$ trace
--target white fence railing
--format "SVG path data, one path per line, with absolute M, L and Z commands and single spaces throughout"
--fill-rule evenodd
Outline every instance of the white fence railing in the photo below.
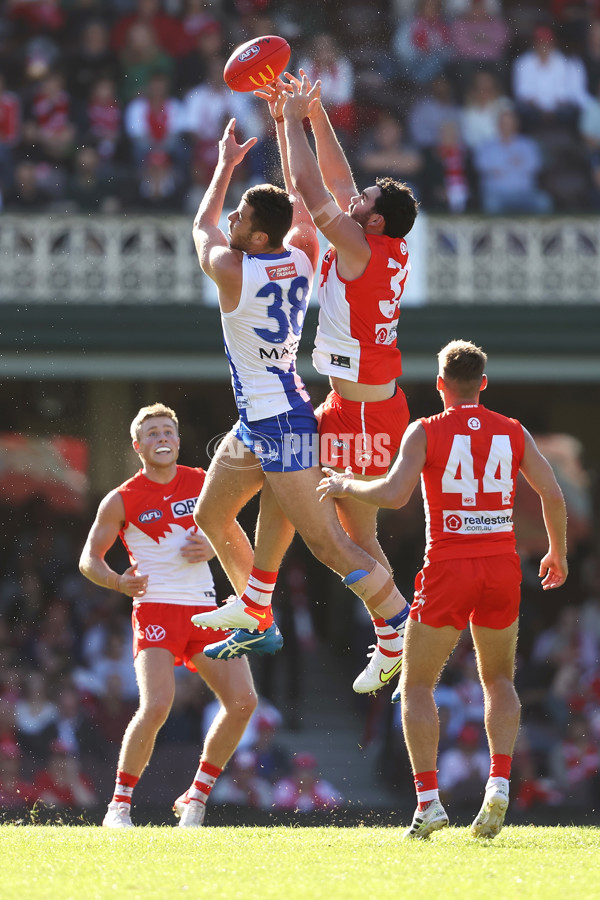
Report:
M 191 235 L 191 220 L 187 217 L 110 217 L 4 215 L 0 217 L 0 302 L 52 303 L 57 302 L 94 303 L 211 302 L 211 293 L 197 263 Z M 600 217 L 495 219 L 479 217 L 423 216 L 418 238 L 411 247 L 413 268 L 420 287 L 412 303 L 492 303 L 563 304 L 600 302 Z

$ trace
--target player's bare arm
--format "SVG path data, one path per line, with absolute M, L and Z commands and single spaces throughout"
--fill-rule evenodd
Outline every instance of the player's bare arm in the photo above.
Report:
M 234 169 L 241 163 L 249 150 L 258 140 L 254 137 L 239 145 L 235 137 L 235 119 L 231 119 L 226 127 L 222 138 L 219 143 L 219 159 L 209 186 L 200 205 L 193 224 L 193 237 L 201 268 L 217 285 L 219 292 L 219 301 L 225 312 L 236 308 L 241 288 L 241 263 L 242 253 L 229 247 L 228 239 L 219 226 L 228 189 Z
M 520 469 L 531 486 L 538 494 L 541 501 L 544 520 L 549 542 L 548 552 L 540 561 L 539 576 L 544 590 L 560 587 L 566 580 L 568 573 L 566 533 L 567 519 L 566 507 L 563 495 L 550 464 L 540 452 L 528 431 L 523 428 L 525 439 L 525 450 Z
M 363 228 L 340 208 L 327 190 L 316 158 L 304 130 L 303 120 L 310 112 L 311 104 L 318 101 L 319 81 L 309 90 L 309 83 L 304 75 L 300 83 L 296 80 L 290 81 L 283 111 L 290 172 L 294 189 L 300 193 L 316 225 L 323 234 L 336 248 L 343 269 L 341 274 L 348 279 L 358 278 L 363 272 L 369 261 L 371 253 Z
M 82 574 L 95 584 L 123 593 L 131 597 L 141 597 L 146 593 L 148 577 L 138 573 L 135 565 L 131 566 L 123 573 L 119 574 L 109 567 L 105 560 L 105 555 L 115 542 L 124 523 L 125 515 L 123 500 L 118 491 L 113 491 L 104 498 L 100 505 L 80 558 L 79 567 Z
M 327 113 L 321 101 L 319 92 L 318 98 L 312 101 L 309 110 L 309 116 L 314 137 L 319 167 L 326 187 L 342 210 L 346 210 L 351 200 L 358 192 L 349 163 L 336 135 Z M 313 87 L 301 68 L 300 75 L 305 77 L 309 88 Z M 300 86 L 300 79 L 294 79 L 293 75 L 286 73 L 289 80 L 294 80 Z
M 411 424 L 405 433 L 397 459 L 391 469 L 385 477 L 366 481 L 354 479 L 349 471 L 343 474 L 337 473 L 332 469 L 322 468 L 326 476 L 316 487 L 322 501 L 325 497 L 341 498 L 350 496 L 377 507 L 397 509 L 405 505 L 411 497 L 425 463 L 427 445 L 425 432 L 419 422 Z
M 285 188 L 293 202 L 293 215 L 292 226 L 286 240 L 293 246 L 304 251 L 310 260 L 315 272 L 317 267 L 319 254 L 319 247 L 316 235 L 315 225 L 300 193 L 294 189 L 289 167 L 287 145 L 283 112 L 286 95 L 284 91 L 285 85 L 279 77 L 275 82 L 267 85 L 261 90 L 253 91 L 256 97 L 267 101 L 271 116 L 275 123 L 277 140 Z

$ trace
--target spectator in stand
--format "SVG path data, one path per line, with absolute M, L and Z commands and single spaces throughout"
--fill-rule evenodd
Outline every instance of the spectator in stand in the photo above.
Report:
M 89 713 L 82 701 L 81 695 L 75 686 L 68 679 L 63 679 L 56 696 L 57 716 L 55 723 L 56 737 L 61 743 L 67 752 L 79 757 L 97 751 L 97 744 L 96 729 Z
M 263 715 L 259 713 L 257 717 L 256 726 L 257 735 L 253 749 L 256 759 L 259 773 L 271 783 L 291 774 L 291 765 L 289 752 L 277 741 L 278 722 L 272 715 Z
M 117 673 L 108 675 L 99 693 L 94 699 L 92 710 L 92 716 L 93 722 L 97 729 L 99 740 L 98 752 L 102 752 L 103 743 L 112 745 L 111 750 L 119 748 L 126 728 L 134 714 L 137 706 L 135 701 L 125 699 L 121 679 Z
M 0 746 L 0 807 L 5 810 L 16 809 L 32 805 L 36 799 L 35 790 L 32 784 L 25 779 L 22 774 L 22 756 L 18 744 L 10 746 Z
M 134 188 L 134 192 L 129 201 L 129 205 L 137 210 L 149 213 L 177 213 L 182 211 L 184 198 L 184 187 L 181 169 L 175 163 L 171 156 L 163 150 L 151 150 L 143 162 L 139 171 Z
M 439 141 L 425 153 L 425 164 L 422 181 L 424 186 L 422 197 L 425 208 L 442 212 L 462 213 L 466 210 L 472 194 L 470 183 L 470 159 L 456 122 L 447 120 L 440 127 Z
M 321 79 L 321 98 L 326 106 L 329 118 L 342 144 L 351 144 L 355 140 L 357 123 L 356 119 L 357 113 L 354 95 L 355 88 L 354 69 L 352 62 L 340 49 L 332 33 L 322 30 L 313 36 L 298 67 L 304 70 L 313 84 L 317 79 Z
M 137 168 L 151 151 L 163 151 L 183 165 L 185 155 L 185 146 L 182 137 L 185 125 L 183 110 L 180 101 L 169 95 L 169 79 L 164 73 L 156 72 L 151 77 L 142 95 L 131 101 L 125 110 L 124 119 L 125 133 L 130 143 L 134 163 Z
M 440 75 L 433 80 L 427 93 L 414 102 L 410 110 L 408 122 L 411 141 L 422 150 L 433 147 L 438 142 L 441 125 L 447 122 L 454 122 L 459 126 L 461 111 L 455 100 L 452 85 L 447 77 Z
M 438 772 L 438 785 L 442 802 L 448 801 L 452 803 L 469 803 L 479 797 L 481 781 L 485 781 L 489 773 L 490 761 L 489 751 L 482 749 L 485 742 L 483 729 L 480 725 L 470 722 L 463 726 L 458 736 L 456 745 L 447 749 L 439 755 Z
M 143 93 L 153 75 L 157 73 L 162 73 L 172 78 L 174 71 L 174 60 L 162 50 L 155 36 L 153 29 L 143 22 L 136 22 L 127 32 L 126 40 L 119 54 L 119 58 L 121 66 L 121 77 L 119 91 L 122 101 L 126 104 Z
M 418 198 L 421 194 L 421 181 L 423 166 L 423 155 L 417 147 L 405 141 L 403 124 L 394 113 L 382 108 L 377 113 L 374 125 L 369 129 L 354 156 L 356 169 L 360 172 L 359 182 L 362 178 L 369 184 L 379 172 L 384 171 L 391 177 L 404 182 L 409 185 Z
M 185 98 L 185 128 L 192 145 L 192 165 L 195 169 L 195 181 L 208 186 L 218 158 L 218 144 L 226 124 L 232 117 L 236 118 L 236 134 L 240 134 L 242 140 L 255 136 L 264 141 L 267 135 L 261 109 L 256 103 L 249 103 L 246 95 L 230 91 L 223 80 L 224 58 L 216 57 L 209 60 L 206 80 L 188 93 Z M 233 182 L 249 178 L 251 173 L 252 159 L 247 158 L 257 155 L 256 146 L 253 151 L 235 171 Z
M 470 80 L 476 72 L 480 70 L 482 65 L 494 66 L 497 71 L 502 69 L 505 63 L 505 56 L 510 35 L 509 27 L 500 14 L 489 13 L 484 0 L 470 0 L 470 6 L 465 13 L 456 17 L 451 24 L 451 35 L 456 57 L 452 67 L 459 86 L 464 82 Z
M 123 699 L 134 702 L 138 697 L 138 690 L 133 663 L 130 652 L 131 639 L 126 640 L 120 624 L 107 630 L 102 654 L 95 659 L 91 667 L 93 673 L 96 677 L 100 691 L 104 690 L 106 684 L 111 676 L 118 675 L 122 691 Z
M 84 110 L 80 128 L 80 135 L 81 139 L 94 145 L 101 160 L 105 163 L 111 163 L 118 158 L 121 137 L 122 117 L 121 105 L 117 97 L 116 84 L 112 78 L 101 78 L 92 86 L 88 100 Z
M 506 109 L 499 116 L 499 138 L 479 145 L 475 154 L 474 165 L 479 177 L 481 200 L 484 212 L 493 215 L 511 213 L 549 213 L 552 208 L 552 201 L 549 195 L 538 187 L 537 179 L 542 167 L 542 159 L 537 143 L 531 138 L 520 134 L 518 127 L 518 119 L 513 110 Z
M 60 71 L 51 71 L 41 82 L 33 97 L 32 103 L 26 114 L 23 128 L 24 142 L 38 147 L 43 157 L 58 162 L 63 162 L 69 157 L 75 146 L 76 132 L 70 95 L 66 90 L 64 76 Z
M 20 28 L 33 34 L 59 32 L 63 28 L 65 21 L 65 15 L 61 9 L 59 0 L 10 0 L 7 12 L 8 19 L 14 21 Z
M 134 12 L 118 19 L 112 30 L 111 37 L 111 43 L 113 48 L 117 53 L 121 53 L 127 45 L 133 29 L 140 24 L 151 30 L 156 42 L 169 57 L 177 58 L 186 54 L 190 48 L 190 44 L 185 34 L 181 20 L 162 11 L 160 0 L 137 0 Z
M 585 43 L 586 33 L 592 16 L 600 11 L 600 6 L 596 0 L 551 0 L 550 7 L 552 16 L 563 39 L 573 46 L 578 48 L 578 52 L 582 50 Z
M 318 763 L 316 758 L 312 753 L 302 752 L 295 755 L 292 762 L 293 768 L 291 776 L 280 779 L 275 785 L 273 797 L 273 805 L 274 809 L 293 810 L 299 812 L 309 812 L 337 808 L 343 804 L 343 798 L 339 791 L 330 783 L 318 776 Z
M 119 207 L 118 187 L 114 178 L 106 177 L 102 171 L 102 165 L 100 157 L 95 147 L 83 145 L 76 151 L 73 163 L 73 170 L 67 181 L 64 198 L 69 210 L 76 213 L 116 213 Z
M 501 112 L 512 104 L 509 98 L 503 95 L 499 80 L 495 73 L 487 70 L 480 70 L 474 74 L 466 95 L 466 102 L 460 113 L 461 133 L 467 147 L 473 151 L 481 144 L 487 141 L 496 140 L 499 136 L 498 120 Z
M 563 803 L 563 795 L 554 782 L 547 774 L 540 774 L 536 758 L 524 738 L 520 736 L 517 741 L 513 758 L 512 781 L 515 786 L 514 806 L 520 811 L 525 811 L 537 807 L 556 807 Z
M 21 140 L 21 101 L 19 95 L 8 89 L 4 75 L 0 71 L 0 192 L 12 186 L 14 176 L 15 150 Z
M 598 95 L 598 90 L 600 87 L 600 18 L 593 18 L 587 30 L 586 41 L 583 56 L 583 60 L 587 75 L 587 84 L 590 94 L 595 97 Z
M 397 59 L 400 68 L 399 75 L 409 82 L 421 85 L 427 84 L 444 72 L 453 55 L 451 30 L 443 14 L 441 0 L 420 0 L 415 15 L 401 20 L 392 38 L 391 48 Z
M 580 807 L 594 807 L 600 795 L 599 787 L 600 757 L 597 744 L 590 735 L 586 720 L 578 716 L 570 722 L 565 739 L 553 749 L 551 756 L 551 774 L 556 785 L 563 793 L 567 804 Z
M 22 696 L 15 705 L 15 720 L 17 732 L 17 740 L 23 750 L 37 757 L 45 757 L 50 743 L 55 736 L 55 731 L 58 712 L 56 705 L 50 701 L 47 691 L 47 685 L 42 673 L 36 670 L 32 670 L 23 675 Z
M 87 100 L 94 85 L 102 78 L 116 79 L 118 74 L 117 59 L 110 47 L 109 29 L 105 22 L 98 19 L 89 20 L 83 27 L 74 49 L 68 56 L 66 62 L 68 87 L 73 99 L 81 104 Z
M 600 78 L 595 87 L 595 96 L 591 97 L 588 103 L 583 110 L 579 122 L 579 130 L 587 150 L 588 161 L 591 170 L 593 199 L 593 206 L 595 210 L 600 210 Z M 600 26 L 598 32 L 600 36 Z
M 579 110 L 587 103 L 586 74 L 582 59 L 574 56 L 568 57 L 557 48 L 553 29 L 545 25 L 538 25 L 533 32 L 533 46 L 515 59 L 512 70 L 513 93 L 526 130 L 534 130 L 550 126 L 575 126 Z
M 15 673 L 13 677 L 16 683 L 12 687 L 12 691 L 8 684 L 7 673 L 0 671 L 0 750 L 5 749 L 10 749 L 17 744 L 15 706 L 19 697 L 18 690 L 18 678 Z
M 257 809 L 267 809 L 271 807 L 273 787 L 261 773 L 256 753 L 250 750 L 238 749 L 231 759 L 228 769 L 217 781 L 211 795 L 213 802 L 220 804 L 229 804 Z
M 60 740 L 55 740 L 51 745 L 49 758 L 46 766 L 38 770 L 34 777 L 33 785 L 37 800 L 52 807 L 61 808 L 83 808 L 95 806 L 98 798 L 90 777 L 82 771 L 78 758 L 65 747 Z
M 191 49 L 188 54 L 178 60 L 175 79 L 176 87 L 178 95 L 185 95 L 188 91 L 202 83 L 207 78 L 210 67 L 210 61 L 215 57 L 221 58 L 227 56 L 224 40 L 223 25 L 216 19 L 209 16 L 204 12 L 199 17 L 193 16 L 194 26 L 188 33 L 191 44 Z M 184 28 L 189 24 L 189 20 L 184 20 Z M 205 0 L 198 0 L 203 6 Z M 188 9 L 193 6 L 190 2 Z

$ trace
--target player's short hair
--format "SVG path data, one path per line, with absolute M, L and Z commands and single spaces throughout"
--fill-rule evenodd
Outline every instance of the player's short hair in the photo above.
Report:
M 250 187 L 245 193 L 243 198 L 252 208 L 252 222 L 255 230 L 264 232 L 268 235 L 270 247 L 277 248 L 281 246 L 286 235 L 290 231 L 293 215 L 293 206 L 292 201 L 288 193 L 277 186 L 269 184 Z
M 471 342 L 460 340 L 454 340 L 441 349 L 438 355 L 439 373 L 444 380 L 453 381 L 478 388 L 481 383 L 487 361 L 487 355 L 482 349 Z
M 419 204 L 413 193 L 412 189 L 406 184 L 389 177 L 376 178 L 376 185 L 380 190 L 380 194 L 376 199 L 374 205 L 375 212 L 383 216 L 385 220 L 384 235 L 395 238 L 402 238 L 411 230 L 417 215 Z
M 176 413 L 169 407 L 161 403 L 155 403 L 148 406 L 142 407 L 136 415 L 131 424 L 130 428 L 130 432 L 132 440 L 138 440 L 139 434 L 139 429 L 143 422 L 150 418 L 161 417 L 170 418 L 174 423 L 178 432 L 179 430 L 179 423 Z

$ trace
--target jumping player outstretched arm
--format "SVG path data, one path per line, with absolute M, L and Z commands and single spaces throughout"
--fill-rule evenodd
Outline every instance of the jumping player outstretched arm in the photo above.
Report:
M 568 572 L 566 535 L 567 513 L 563 495 L 550 464 L 540 452 L 528 431 L 524 427 L 525 448 L 520 470 L 531 486 L 539 495 L 550 548 L 540 562 L 539 575 L 544 590 L 560 587 L 565 582 Z
M 268 102 L 270 114 L 275 123 L 276 133 L 285 188 L 293 202 L 293 215 L 292 226 L 286 238 L 286 242 L 304 251 L 309 258 L 315 272 L 318 264 L 319 248 L 314 222 L 307 209 L 300 192 L 294 189 L 290 172 L 283 114 L 283 108 L 285 100 L 284 85 L 281 79 L 277 79 L 274 83 L 267 85 L 261 90 L 254 91 L 254 95 Z
M 326 477 L 321 480 L 317 488 L 321 501 L 327 497 L 340 498 L 350 496 L 377 507 L 398 509 L 408 502 L 417 484 L 426 459 L 427 441 L 425 431 L 420 423 L 414 422 L 405 432 L 397 459 L 385 477 L 367 481 L 355 480 L 349 467 L 345 474 L 340 474 L 329 468 L 323 467 Z
M 237 143 L 234 132 L 236 119 L 231 119 L 225 129 L 223 136 L 219 142 L 219 156 L 217 165 L 209 186 L 201 202 L 193 224 L 193 237 L 201 268 L 217 284 L 220 306 L 225 311 L 230 311 L 236 307 L 239 300 L 241 285 L 241 266 L 242 252 L 229 248 L 227 237 L 219 227 L 227 192 L 234 169 L 241 163 L 249 150 L 257 141 L 256 137 L 249 138 L 242 146 Z
M 299 191 L 317 227 L 335 247 L 343 267 L 343 276 L 351 280 L 358 277 L 363 273 L 370 258 L 371 251 L 363 228 L 340 208 L 327 189 L 316 157 L 308 141 L 302 120 L 310 114 L 315 104 L 319 103 L 320 81 L 312 87 L 304 75 L 301 80 L 291 79 L 286 89 L 287 93 L 283 109 L 290 175 L 295 190 Z
M 315 142 L 318 163 L 325 185 L 341 208 L 346 210 L 352 197 L 358 193 L 352 172 L 348 161 L 343 149 L 338 140 L 328 115 L 320 99 L 310 107 L 310 120 Z M 299 74 L 304 75 L 303 69 Z

